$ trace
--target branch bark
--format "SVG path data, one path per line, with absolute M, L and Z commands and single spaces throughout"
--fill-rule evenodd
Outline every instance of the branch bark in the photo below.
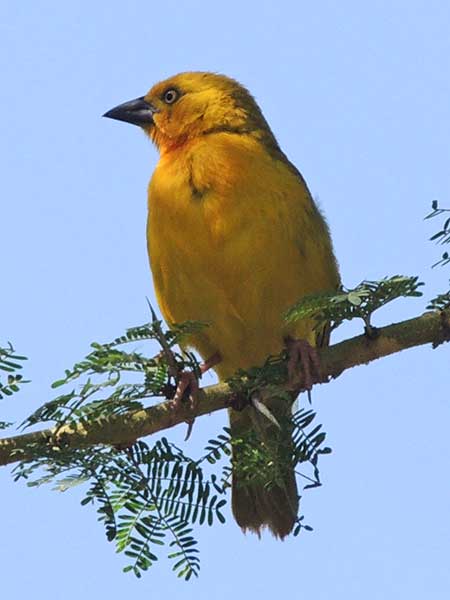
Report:
M 166 401 L 148 408 L 77 425 L 60 428 L 55 440 L 55 429 L 48 429 L 8 438 L 0 439 L 0 465 L 5 465 L 36 456 L 36 444 L 63 442 L 64 446 L 80 448 L 100 444 L 121 445 L 133 442 L 137 439 L 169 428 L 199 416 L 228 407 L 232 395 L 228 386 L 222 383 L 200 389 L 198 405 L 194 411 L 188 404 L 174 414 L 170 407 L 170 402 Z M 401 351 L 406 349 L 431 343 L 434 348 L 446 341 L 450 341 L 450 310 L 439 312 L 429 312 L 414 318 L 377 329 L 375 338 L 371 339 L 366 335 L 360 335 L 325 348 L 320 351 L 322 375 L 328 379 L 332 379 L 349 369 Z

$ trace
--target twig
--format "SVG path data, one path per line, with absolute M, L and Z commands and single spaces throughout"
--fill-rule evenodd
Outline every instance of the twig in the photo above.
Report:
M 57 433 L 55 428 L 3 439 L 0 439 L 0 465 L 4 465 L 28 458 L 39 456 L 39 446 L 44 447 L 48 444 L 63 443 L 65 447 L 79 448 L 100 444 L 118 445 L 123 444 L 160 431 L 208 413 L 229 407 L 232 391 L 224 382 L 200 390 L 195 410 L 189 403 L 184 403 L 176 413 L 170 408 L 170 402 L 163 402 L 149 408 L 118 415 L 113 415 L 87 423 L 78 423 L 73 426 L 63 426 Z M 450 315 L 450 310 L 429 312 L 415 318 L 377 329 L 378 336 L 374 339 L 370 339 L 364 334 L 344 341 L 319 351 L 322 370 L 322 375 L 328 378 L 336 378 L 346 370 L 410 348 L 430 343 L 435 347 L 450 339 L 450 330 L 448 326 Z M 288 383 L 285 390 L 289 390 Z

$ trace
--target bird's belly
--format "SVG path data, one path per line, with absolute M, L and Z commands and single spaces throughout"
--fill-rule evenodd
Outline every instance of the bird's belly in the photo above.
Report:
M 314 342 L 313 323 L 305 321 L 287 327 L 283 317 L 285 311 L 307 294 L 336 288 L 339 279 L 326 231 L 303 183 L 270 158 L 257 146 L 248 154 L 237 153 L 235 163 L 221 162 L 223 153 L 207 144 L 208 154 L 196 159 L 197 170 L 192 168 L 192 157 L 160 161 L 150 184 L 148 234 L 149 252 L 156 293 L 161 310 L 169 325 L 192 320 L 210 323 L 201 332 L 190 337 L 188 344 L 196 348 L 205 360 L 219 351 L 223 360 L 216 370 L 221 377 L 231 376 L 237 369 L 261 365 L 269 355 L 278 353 L 283 348 L 283 338 L 288 334 Z M 211 171 L 204 175 L 202 168 Z
M 197 224 L 190 219 L 189 227 L 164 229 L 159 220 L 157 228 L 150 225 L 149 233 L 151 264 L 157 297 L 162 313 L 169 324 L 180 323 L 190 320 L 209 323 L 200 332 L 190 336 L 186 344 L 197 349 L 205 360 L 219 351 L 223 360 L 216 369 L 221 377 L 228 377 L 238 369 L 261 365 L 269 355 L 278 353 L 282 349 L 284 336 L 289 333 L 310 339 L 311 324 L 304 323 L 291 331 L 287 330 L 283 317 L 284 312 L 307 292 L 302 284 L 296 263 L 289 254 L 289 248 L 279 244 L 270 250 L 270 240 L 263 235 L 256 238 L 246 229 L 239 228 L 226 240 L 219 241 L 205 232 L 205 221 Z

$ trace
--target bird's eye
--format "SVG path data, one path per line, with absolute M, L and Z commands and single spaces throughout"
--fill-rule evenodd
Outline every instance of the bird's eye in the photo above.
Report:
M 165 91 L 163 98 L 165 103 L 167 104 L 171 104 L 175 102 L 178 98 L 179 96 L 179 92 L 175 89 L 169 89 Z

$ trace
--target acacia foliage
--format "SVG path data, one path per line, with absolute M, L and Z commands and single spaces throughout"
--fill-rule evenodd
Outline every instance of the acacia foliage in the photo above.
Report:
M 26 480 L 31 487 L 51 482 L 55 490 L 64 491 L 79 485 L 86 486 L 82 505 L 95 505 L 108 540 L 128 558 L 124 571 L 131 571 L 138 577 L 156 563 L 165 545 L 174 572 L 187 580 L 199 574 L 200 560 L 195 527 L 225 523 L 224 510 L 231 482 L 231 465 L 234 448 L 239 448 L 240 461 L 232 466 L 240 470 L 238 479 L 242 485 L 280 485 L 279 472 L 294 467 L 301 483 L 300 490 L 320 486 L 319 457 L 332 451 L 325 444 L 326 435 L 311 408 L 307 405 L 276 425 L 292 432 L 293 444 L 286 448 L 270 445 L 255 432 L 242 438 L 231 437 L 227 428 L 209 440 L 200 457 L 191 457 L 164 436 L 152 444 L 141 441 L 123 449 L 100 445 L 83 449 L 64 447 L 64 437 L 51 439 L 30 448 L 31 458 L 20 462 L 13 472 L 16 480 Z M 89 354 L 52 385 L 54 389 L 76 385 L 37 409 L 22 425 L 26 427 L 48 423 L 56 424 L 56 432 L 66 425 L 90 422 L 142 408 L 155 399 L 172 397 L 179 372 L 189 369 L 200 376 L 199 364 L 194 354 L 178 350 L 183 338 L 209 324 L 188 322 L 165 331 L 152 309 L 151 322 L 130 329 L 110 343 L 93 343 Z M 367 336 L 377 336 L 371 321 L 373 312 L 398 297 L 417 297 L 422 295 L 419 278 L 396 275 L 377 281 L 365 280 L 352 289 L 342 288 L 335 293 L 306 296 L 287 313 L 286 320 L 313 319 L 318 329 L 326 325 L 334 330 L 347 320 L 361 319 Z M 235 394 L 239 394 L 250 410 L 260 411 L 259 418 L 274 419 L 272 414 L 253 401 L 256 391 L 263 389 L 271 395 L 281 394 L 280 385 L 287 379 L 286 354 L 267 358 L 264 365 L 237 373 L 228 383 Z M 0 381 L 0 398 L 14 394 L 25 381 L 19 372 L 25 357 L 16 354 L 12 345 L 0 348 L 0 374 L 7 374 Z M 428 302 L 427 309 L 444 310 L 450 306 L 450 291 L 440 294 Z M 151 340 L 157 341 L 162 351 L 151 358 L 134 347 Z M 450 219 L 446 218 L 441 230 L 430 238 L 440 244 L 450 243 Z M 302 529 L 311 530 L 299 513 L 293 534 L 298 535 Z M 428 219 L 447 213 L 434 202 Z M 445 252 L 435 265 L 447 265 L 450 260 Z M 13 424 L 0 423 L 0 427 L 7 427 Z

